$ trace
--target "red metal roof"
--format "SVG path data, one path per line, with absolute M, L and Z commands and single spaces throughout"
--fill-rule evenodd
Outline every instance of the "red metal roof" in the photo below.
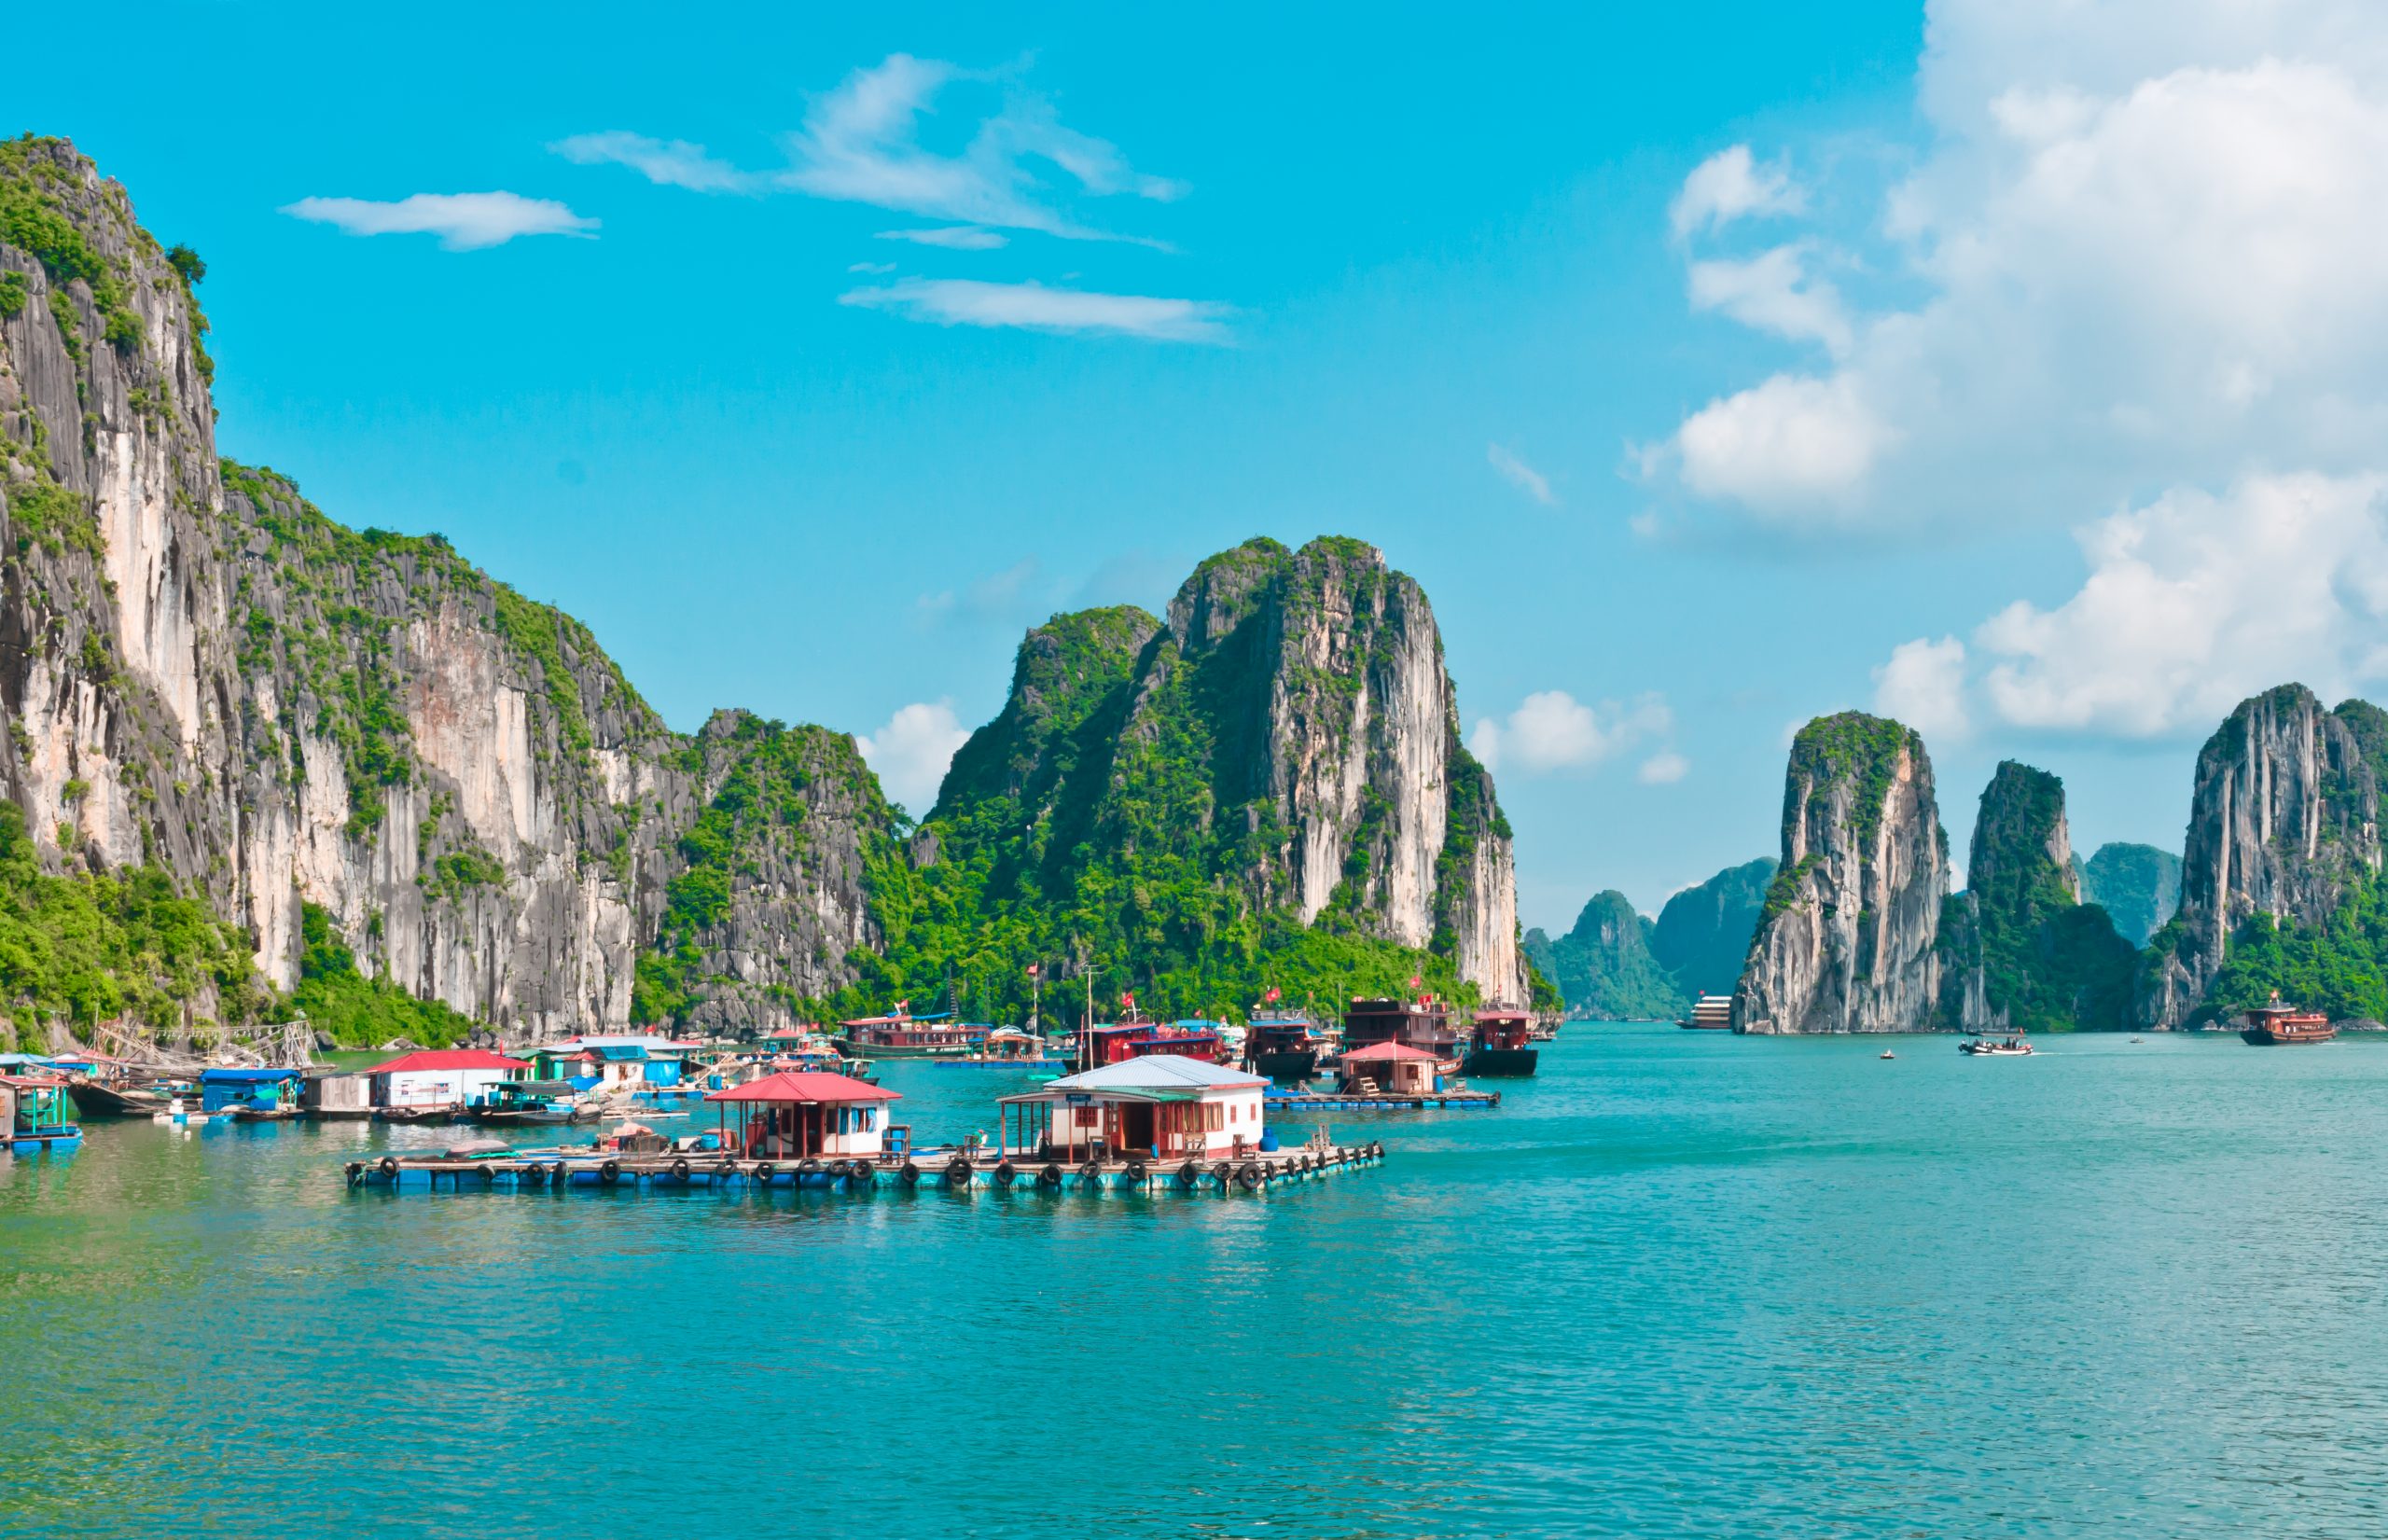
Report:
M 899 1094 L 840 1075 L 815 1071 L 783 1071 L 743 1085 L 713 1092 L 704 1097 L 707 1102 L 851 1103 L 898 1100 Z
M 1437 1060 L 1439 1056 L 1430 1051 L 1395 1041 L 1388 1040 L 1364 1047 L 1346 1051 L 1342 1056 L 1343 1061 L 1390 1060 Z
M 474 1069 L 493 1070 L 519 1070 L 530 1068 L 529 1062 L 479 1049 L 417 1050 L 362 1072 L 369 1075 L 379 1075 L 386 1074 Z

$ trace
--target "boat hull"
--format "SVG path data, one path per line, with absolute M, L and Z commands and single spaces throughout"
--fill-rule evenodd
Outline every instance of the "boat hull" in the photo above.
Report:
M 401 1107 L 378 1109 L 375 1116 L 382 1121 L 396 1124 L 443 1125 L 452 1123 L 455 1119 L 454 1108 L 445 1107 L 422 1108 Z
M 2240 1032 L 2242 1041 L 2252 1046 L 2301 1046 L 2326 1043 L 2335 1039 L 2336 1028 L 2324 1027 L 2319 1029 L 2279 1031 L 2262 1027 L 2249 1027 Z
M 1318 1073 L 1320 1054 L 1312 1049 L 1259 1052 L 1250 1058 L 1250 1072 L 1273 1079 L 1293 1080 L 1311 1078 Z
M 1531 1047 L 1501 1048 L 1478 1047 L 1468 1051 L 1463 1061 L 1463 1073 L 1470 1076 L 1488 1077 L 1530 1077 L 1535 1075 L 1538 1062 L 1538 1050 Z
M 69 1095 L 78 1111 L 86 1117 L 148 1117 L 167 1108 L 169 1100 L 164 1094 L 145 1089 L 120 1090 L 96 1082 L 79 1081 L 69 1085 Z

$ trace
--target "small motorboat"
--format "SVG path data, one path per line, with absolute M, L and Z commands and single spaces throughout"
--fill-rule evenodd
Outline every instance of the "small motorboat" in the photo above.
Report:
M 2145 1040 L 2142 1037 L 2137 1035 L 2133 1035 L 2128 1041 L 2132 1044 L 2142 1044 Z
M 380 1107 L 375 1115 L 379 1120 L 394 1124 L 445 1125 L 454 1121 L 457 1108 L 448 1104 Z
M 1896 1056 L 1892 1050 L 1886 1049 L 1878 1056 L 1881 1060 L 1894 1060 Z
M 1959 1052 L 1970 1056 L 2028 1056 L 2035 1051 L 2023 1034 L 2019 1033 L 2001 1039 L 1976 1034 L 1959 1045 Z

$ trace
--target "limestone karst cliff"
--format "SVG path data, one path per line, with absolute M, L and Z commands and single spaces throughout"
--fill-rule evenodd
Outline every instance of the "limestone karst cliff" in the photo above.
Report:
M 1569 1019 L 1601 1020 L 1673 1019 L 1688 1007 L 1688 994 L 1653 955 L 1654 922 L 1637 911 L 1623 893 L 1608 889 L 1589 900 L 1569 931 L 1554 939 L 1538 929 L 1527 932 L 1524 948 L 1534 964 L 1560 992 Z
M 2182 862 L 2177 854 L 2153 846 L 2129 842 L 2107 842 L 2086 860 L 2076 862 L 2083 899 L 2105 908 L 2119 933 L 2137 946 L 2144 946 L 2178 910 Z
M 2182 1026 L 2197 1013 L 2230 958 L 2234 935 L 2259 915 L 2276 926 L 2316 926 L 2330 919 L 2349 898 L 2371 887 L 2382 869 L 2379 781 L 2388 735 L 2378 709 L 2358 700 L 2331 712 L 2303 685 L 2283 685 L 2242 702 L 2203 745 L 2197 761 L 2184 854 L 2178 914 L 2155 937 L 2139 977 L 2135 1011 L 2139 1025 L 2160 1030 Z
M 1672 895 L 1659 913 L 1649 942 L 1657 963 L 1670 973 L 1686 998 L 1729 991 L 1736 979 L 1763 911 L 1766 895 L 1778 867 L 1773 858 L 1763 857 L 1720 871 L 1702 882 Z
M 940 853 L 925 881 L 952 900 L 959 923 L 1006 931 L 1005 953 L 1067 965 L 1074 956 L 1121 983 L 1170 991 L 1170 1009 L 1242 1008 L 1242 991 L 1348 978 L 1397 989 L 1414 973 L 1522 1004 L 1529 985 L 1518 937 L 1510 837 L 1487 773 L 1465 752 L 1434 615 L 1420 586 L 1360 541 L 1324 537 L 1297 549 L 1255 539 L 1201 563 L 1159 619 L 1131 607 L 1058 616 L 1022 642 L 1007 706 L 960 750 L 927 825 Z M 988 985 L 1007 1000 L 1016 983 Z
M 1950 879 L 1945 833 L 1939 824 L 1929 760 L 1920 736 L 1899 723 L 1852 712 L 1813 720 L 1797 735 L 1789 755 L 1782 824 L 1782 856 L 1735 992 L 1731 1017 L 1735 1032 L 1763 1034 L 1911 1031 L 1930 1026 L 1939 995 L 1941 956 L 1936 941 Z
M 1982 796 L 1968 855 L 1966 890 L 1945 907 L 1940 945 L 1944 956 L 1942 1024 L 1968 1031 L 2112 1029 L 2123 1026 L 2136 953 L 2098 905 L 2082 903 L 2065 812 L 2063 784 L 2055 775 L 2009 760 L 2000 763 Z
M 803 834 L 718 873 L 694 845 L 756 737 L 737 726 L 687 740 L 668 730 L 578 624 L 473 570 L 439 540 L 349 530 L 322 516 L 282 477 L 218 462 L 195 264 L 139 229 L 125 193 L 61 140 L 0 142 L 0 451 L 7 557 L 0 570 L 0 702 L 11 723 L 0 751 L 0 793 L 22 808 L 43 860 L 55 870 L 160 868 L 250 933 L 264 978 L 285 990 L 298 981 L 302 909 L 320 906 L 367 971 L 514 1033 L 539 1034 L 629 1020 L 639 962 L 673 913 L 681 1001 L 700 978 L 728 980 L 737 1020 L 786 1018 L 783 998 L 850 980 L 849 950 L 875 939 L 860 886 L 860 846 L 885 837 L 886 810 L 848 738 L 818 734 L 805 794 L 729 815 L 743 834 L 759 818 L 802 823 Z M 203 984 L 182 998 L 193 1021 L 218 1008 Z M 718 879 L 717 902 L 682 903 L 687 886 Z

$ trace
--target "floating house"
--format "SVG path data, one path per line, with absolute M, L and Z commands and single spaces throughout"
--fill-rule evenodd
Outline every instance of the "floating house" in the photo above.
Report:
M 364 1071 L 372 1083 L 372 1104 L 382 1109 L 424 1109 L 463 1107 L 498 1082 L 521 1078 L 531 1067 L 529 1061 L 479 1049 L 418 1050 Z
M 1437 1089 L 1436 1080 L 1442 1059 L 1435 1052 L 1400 1042 L 1389 1040 L 1345 1051 L 1341 1057 L 1342 1072 L 1347 1088 L 1365 1078 L 1374 1082 L 1381 1090 L 1396 1095 L 1430 1094 Z
M 47 1076 L 0 1075 L 0 1147 L 22 1153 L 79 1144 L 83 1132 L 75 1119 L 67 1084 L 63 1079 Z
M 244 1112 L 268 1117 L 292 1117 L 299 1108 L 306 1077 L 302 1069 L 291 1068 L 214 1068 L 203 1071 L 200 1076 L 202 1111 L 210 1114 Z
M 814 1071 L 784 1071 L 709 1094 L 704 1099 L 717 1107 L 720 1147 L 754 1158 L 877 1158 L 888 1150 L 885 1103 L 900 1098 L 897 1093 L 846 1076 Z
M 302 1092 L 303 1106 L 310 1116 L 324 1120 L 361 1120 L 372 1117 L 374 1080 L 369 1075 L 353 1074 L 310 1076 Z
M 532 1051 L 533 1078 L 569 1081 L 577 1091 L 675 1089 L 684 1083 L 688 1057 L 702 1046 L 651 1034 L 587 1034 L 553 1044 L 541 1045 Z
M 1451 1007 L 1430 995 L 1422 994 L 1415 999 L 1354 997 L 1343 1017 L 1345 1058 L 1351 1049 L 1368 1047 L 1381 1042 L 1399 1042 L 1429 1051 L 1440 1059 L 1457 1061 L 1460 1039 L 1451 1021 Z
M 1099 1142 L 1106 1158 L 1138 1155 L 1154 1159 L 1226 1156 L 1258 1147 L 1263 1134 L 1263 1095 L 1270 1083 L 1264 1076 L 1204 1061 L 1170 1054 L 1150 1054 L 1092 1068 L 1051 1081 L 1035 1091 L 1002 1100 L 1003 1151 L 1075 1161 L 1091 1158 Z

